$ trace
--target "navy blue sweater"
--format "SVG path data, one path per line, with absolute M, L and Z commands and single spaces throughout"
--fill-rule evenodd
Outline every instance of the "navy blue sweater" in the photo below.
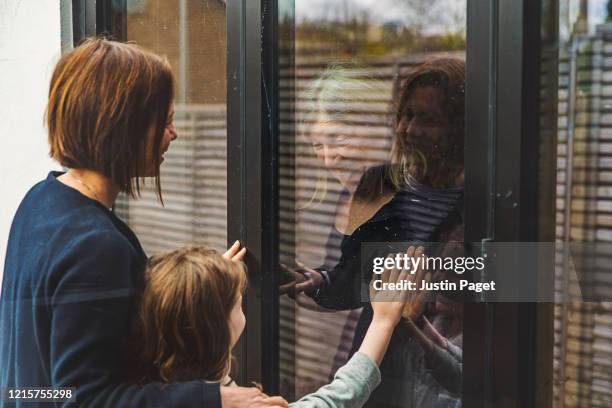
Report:
M 136 301 L 143 274 L 146 257 L 136 237 L 129 227 L 102 205 L 58 181 L 59 172 L 51 172 L 47 179 L 35 185 L 25 196 L 14 218 L 9 238 L 4 269 L 0 310 L 0 389 L 7 387 L 76 387 L 78 406 L 99 407 L 221 407 L 219 386 L 197 381 L 179 384 L 151 384 L 139 386 L 122 383 L 120 351 L 137 308 Z

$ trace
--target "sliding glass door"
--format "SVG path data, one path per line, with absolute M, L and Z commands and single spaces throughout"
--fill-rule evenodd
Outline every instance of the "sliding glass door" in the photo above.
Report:
M 252 323 L 243 342 L 244 379 L 263 382 L 265 389 L 294 400 L 325 384 L 358 347 L 372 312 L 352 285 L 361 276 L 360 251 L 369 242 L 463 241 L 474 256 L 488 254 L 490 242 L 554 242 L 555 171 L 545 166 L 556 158 L 556 3 L 523 1 L 439 1 L 367 2 L 236 1 L 228 3 L 229 67 L 229 196 L 237 199 L 230 215 L 230 238 L 242 238 L 253 250 L 249 265 L 253 283 L 246 301 Z M 395 336 L 382 369 L 384 382 L 369 402 L 370 406 L 546 406 L 552 401 L 552 305 L 521 302 L 488 303 L 476 298 L 435 294 L 424 315 L 457 353 L 446 371 L 436 373 L 425 350 L 409 332 Z M 517 267 L 515 276 L 488 276 L 511 282 L 553 281 L 552 262 L 533 276 Z

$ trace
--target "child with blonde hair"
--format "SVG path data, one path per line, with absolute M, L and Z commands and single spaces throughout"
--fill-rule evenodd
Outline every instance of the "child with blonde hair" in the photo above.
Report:
M 211 249 L 200 247 L 187 247 L 151 259 L 145 274 L 146 282 L 140 306 L 138 328 L 134 343 L 138 342 L 139 369 L 137 378 L 140 383 L 155 382 L 167 383 L 200 380 L 220 383 L 224 386 L 235 385 L 229 376 L 232 368 L 232 350 L 245 327 L 245 317 L 242 310 L 242 296 L 247 284 L 246 269 L 242 262 L 227 259 Z M 289 405 L 282 397 L 264 397 L 282 407 L 325 407 L 344 408 L 361 407 L 381 380 L 378 367 L 387 348 L 394 329 L 400 319 L 407 295 L 403 292 L 381 293 L 371 290 L 370 295 L 374 311 L 374 317 L 359 351 L 351 358 L 347 364 L 339 369 L 331 383 Z M 411 279 L 408 271 L 392 270 L 382 275 L 383 281 L 394 282 Z

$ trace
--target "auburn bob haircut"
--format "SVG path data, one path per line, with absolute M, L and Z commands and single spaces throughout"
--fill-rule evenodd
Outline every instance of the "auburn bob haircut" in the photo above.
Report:
M 174 92 L 173 74 L 167 60 L 143 49 L 136 45 L 117 42 L 99 38 L 85 40 L 80 46 L 62 56 L 56 66 L 51 79 L 46 117 L 50 147 L 50 156 L 65 167 L 87 169 L 99 172 L 114 181 L 122 191 L 134 198 L 139 195 L 143 176 L 154 176 L 157 193 L 161 201 L 161 192 L 159 172 L 160 158 L 159 152 Z M 151 168 L 151 163 L 146 163 L 147 151 L 154 162 L 155 174 L 145 174 L 146 169 Z M 152 142 L 147 140 L 147 135 L 152 131 L 154 136 Z

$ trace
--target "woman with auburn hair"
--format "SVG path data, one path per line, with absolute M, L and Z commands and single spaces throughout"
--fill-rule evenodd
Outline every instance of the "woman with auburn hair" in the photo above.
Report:
M 23 199 L 13 220 L 6 254 L 0 310 L 0 387 L 4 390 L 31 387 L 70 387 L 74 401 L 78 406 L 139 407 L 157 406 L 204 407 L 264 407 L 278 405 L 255 388 L 229 388 L 220 390 L 219 386 L 198 381 L 166 384 L 129 385 L 122 382 L 120 352 L 137 309 L 137 299 L 142 287 L 146 256 L 136 236 L 111 210 L 119 191 L 138 198 L 144 177 L 154 177 L 158 195 L 161 201 L 160 168 L 165 152 L 177 135 L 173 122 L 173 76 L 168 61 L 135 45 L 92 38 L 61 57 L 52 75 L 47 110 L 47 122 L 51 157 L 67 168 L 67 172 L 50 172 L 46 179 L 33 186 Z M 238 242 L 223 256 L 239 260 L 245 255 Z

